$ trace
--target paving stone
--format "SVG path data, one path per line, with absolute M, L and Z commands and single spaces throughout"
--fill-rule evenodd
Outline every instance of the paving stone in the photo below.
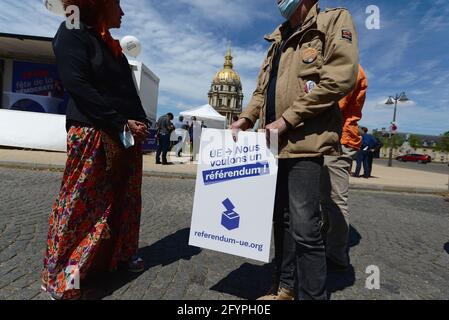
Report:
M 328 287 L 331 298 L 335 300 L 358 299 L 449 299 L 449 245 L 448 241 L 449 219 L 449 203 L 436 196 L 370 192 L 358 190 L 350 193 L 351 234 L 350 238 L 352 267 L 348 273 L 340 276 L 329 276 Z M 99 282 L 88 299 L 190 299 L 214 300 L 253 299 L 264 293 L 270 285 L 272 266 L 242 258 L 188 246 L 189 228 L 195 184 L 193 180 L 185 180 L 143 177 L 143 204 L 139 254 L 146 260 L 147 269 L 140 275 L 117 274 Z M 40 291 L 40 273 L 45 248 L 49 213 L 60 186 L 61 172 L 0 169 L 0 273 L 0 299 L 17 300 L 25 299 L 48 300 L 48 294 Z M 365 288 L 366 268 L 371 265 L 379 266 L 381 274 L 381 290 L 369 290 Z

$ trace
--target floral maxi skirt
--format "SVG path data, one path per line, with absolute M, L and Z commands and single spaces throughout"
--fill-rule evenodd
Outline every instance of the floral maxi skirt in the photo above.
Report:
M 63 298 L 65 294 L 79 290 L 80 281 L 85 279 L 93 265 L 100 263 L 108 271 L 114 270 L 120 262 L 128 262 L 137 252 L 138 246 L 141 209 L 142 161 L 142 146 L 135 146 L 124 151 L 122 164 L 107 171 L 106 154 L 102 137 L 103 132 L 93 128 L 76 126 L 72 126 L 67 135 L 68 157 L 62 184 L 59 195 L 53 206 L 49 219 L 49 228 L 42 280 L 48 292 L 57 298 Z

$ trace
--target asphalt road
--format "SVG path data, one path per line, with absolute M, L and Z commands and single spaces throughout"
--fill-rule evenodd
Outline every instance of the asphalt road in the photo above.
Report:
M 442 197 L 358 191 L 352 191 L 350 204 L 351 220 L 350 250 L 352 266 L 345 275 L 329 275 L 328 290 L 332 299 L 449 299 L 449 204 Z M 172 299 L 213 300 L 254 299 L 264 294 L 270 285 L 272 265 L 188 246 L 189 229 L 195 181 L 145 177 L 143 181 L 143 209 L 140 239 L 140 255 L 146 262 L 145 272 L 138 275 L 119 273 L 110 274 L 84 287 L 89 288 L 84 299 Z M 40 274 L 46 241 L 48 215 L 60 185 L 62 174 L 58 172 L 0 169 L 0 299 L 34 299 L 49 300 L 48 295 L 40 290 Z M 365 288 L 368 267 L 374 265 L 380 269 L 380 290 L 371 290 Z
M 449 175 L 449 168 L 448 164 L 437 163 L 421 164 L 416 163 L 412 162 L 403 162 L 393 159 L 393 167 L 403 168 L 407 169 L 418 170 L 422 171 L 438 173 L 447 174 Z M 384 166 L 388 166 L 388 160 L 384 159 L 375 159 L 373 163 Z

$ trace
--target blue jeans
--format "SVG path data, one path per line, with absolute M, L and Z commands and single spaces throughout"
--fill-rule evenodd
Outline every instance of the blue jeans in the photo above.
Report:
M 371 176 L 370 157 L 370 151 L 365 151 L 361 150 L 358 154 L 356 160 L 357 163 L 355 172 L 354 176 L 359 177 L 360 175 L 361 167 L 363 162 L 364 173 L 364 177 L 368 178 Z
M 323 158 L 311 158 L 309 159 L 287 159 L 279 161 L 279 167 L 274 219 L 275 259 L 277 274 L 280 280 L 280 286 L 292 290 L 295 286 L 296 279 L 296 298 L 300 300 L 327 300 L 326 285 L 327 275 L 325 249 L 320 230 L 322 219 L 320 212 L 320 180 L 323 163 Z
M 167 154 L 169 149 L 170 143 L 170 134 L 161 134 L 158 140 L 158 144 L 156 156 L 156 162 L 159 163 L 161 154 L 162 154 L 162 163 L 167 163 Z

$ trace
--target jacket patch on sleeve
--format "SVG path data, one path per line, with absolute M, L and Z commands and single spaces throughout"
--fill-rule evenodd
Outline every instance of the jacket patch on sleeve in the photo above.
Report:
M 310 64 L 312 63 L 317 59 L 318 55 L 318 51 L 314 48 L 310 48 L 312 47 L 305 49 L 304 52 L 302 54 L 302 58 L 304 63 L 306 64 Z
M 352 42 L 352 33 L 351 31 L 347 29 L 343 29 L 342 32 L 342 39 L 349 40 L 347 41 Z

